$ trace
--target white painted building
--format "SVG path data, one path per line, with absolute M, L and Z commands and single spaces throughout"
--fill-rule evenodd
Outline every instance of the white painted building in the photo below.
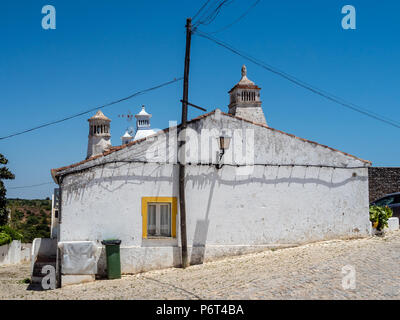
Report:
M 259 251 L 268 248 L 289 246 L 320 240 L 367 236 L 371 233 L 368 210 L 368 169 L 370 162 L 320 144 L 300 138 L 267 126 L 260 99 L 260 88 L 248 79 L 244 66 L 241 80 L 230 92 L 229 114 L 218 109 L 188 122 L 187 144 L 186 165 L 186 191 L 187 235 L 190 262 L 194 264 L 224 256 Z M 121 265 L 123 273 L 134 273 L 147 270 L 181 265 L 178 188 L 177 139 L 181 134 L 178 126 L 114 147 L 109 147 L 81 162 L 51 171 L 53 178 L 59 185 L 61 198 L 59 213 L 59 241 L 93 241 L 97 244 L 98 273 L 104 273 L 105 259 L 101 243 L 103 239 L 116 238 L 121 240 Z M 221 151 L 219 144 L 221 135 L 231 144 Z M 91 127 L 90 132 L 99 132 Z

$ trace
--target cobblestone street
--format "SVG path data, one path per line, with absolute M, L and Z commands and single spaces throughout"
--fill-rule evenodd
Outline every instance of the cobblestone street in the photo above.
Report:
M 106 280 L 71 286 L 51 291 L 29 291 L 26 284 L 21 283 L 22 279 L 29 277 L 29 265 L 6 267 L 0 267 L 0 299 L 205 299 L 400 299 L 400 231 L 395 231 L 383 237 L 373 237 L 362 239 L 319 242 L 298 247 L 265 252 L 226 259 L 191 267 L 185 270 L 175 268 L 126 276 L 119 280 Z M 356 271 L 356 289 L 346 290 L 342 289 L 342 267 L 352 265 Z

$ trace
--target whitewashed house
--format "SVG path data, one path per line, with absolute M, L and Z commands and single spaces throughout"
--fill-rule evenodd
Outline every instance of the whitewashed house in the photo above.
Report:
M 104 273 L 105 263 L 101 240 L 113 238 L 121 239 L 121 264 L 123 273 L 135 273 L 147 270 L 181 265 L 178 193 L 178 159 L 186 162 L 186 212 L 189 259 L 192 264 L 225 256 L 257 251 L 268 248 L 289 246 L 319 240 L 367 236 L 371 231 L 368 210 L 368 169 L 370 162 L 320 144 L 272 128 L 267 125 L 260 99 L 260 88 L 248 79 L 244 66 L 241 81 L 231 89 L 228 114 L 217 109 L 188 122 L 186 158 L 177 157 L 177 138 L 181 134 L 176 126 L 130 141 L 112 147 L 109 142 L 110 122 L 100 111 L 90 121 L 88 157 L 85 161 L 50 171 L 60 189 L 59 228 L 58 241 L 93 241 L 97 244 L 98 274 Z M 221 149 L 221 137 L 230 143 Z M 150 122 L 140 122 L 142 126 L 150 127 Z M 141 121 L 150 119 L 142 113 Z

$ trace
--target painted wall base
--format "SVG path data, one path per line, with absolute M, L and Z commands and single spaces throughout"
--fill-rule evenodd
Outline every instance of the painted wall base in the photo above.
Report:
M 135 274 L 143 272 L 181 266 L 181 249 L 179 246 L 165 247 L 127 247 L 121 246 L 120 250 L 121 264 L 121 274 Z M 293 243 L 291 244 L 277 244 L 255 245 L 212 245 L 206 246 L 188 247 L 188 258 L 191 265 L 195 265 L 218 260 L 234 256 L 255 253 L 273 249 L 280 249 L 294 247 L 300 245 L 300 243 Z M 106 258 L 104 248 L 99 247 L 96 253 L 98 276 L 106 276 Z M 347 239 L 348 237 L 343 237 Z

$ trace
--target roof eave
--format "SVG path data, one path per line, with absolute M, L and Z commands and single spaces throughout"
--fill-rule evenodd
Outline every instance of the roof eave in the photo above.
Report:
M 120 150 L 145 141 L 150 138 L 154 137 L 163 132 L 163 133 L 168 132 L 170 128 L 165 129 L 161 130 L 152 135 L 136 140 L 130 142 L 124 145 L 113 147 L 103 153 L 77 163 L 67 166 L 56 169 L 52 169 L 51 172 L 54 181 L 59 185 L 59 177 L 72 172 L 68 169 L 72 169 L 91 161 L 110 154 Z M 256 123 L 247 119 L 232 115 L 227 113 L 221 112 L 221 114 L 235 119 L 239 120 L 277 132 L 300 140 L 306 142 L 321 146 L 335 152 L 338 152 L 342 154 L 350 157 L 354 159 L 362 162 L 368 167 L 372 166 L 372 162 L 367 160 L 361 159 L 353 155 L 347 153 L 313 141 L 298 137 L 292 134 L 281 131 L 270 127 L 265 124 Z M 186 123 L 191 123 L 202 119 L 214 114 L 216 110 L 214 110 L 200 116 L 190 120 Z M 181 126 L 179 125 L 173 128 L 178 128 Z

